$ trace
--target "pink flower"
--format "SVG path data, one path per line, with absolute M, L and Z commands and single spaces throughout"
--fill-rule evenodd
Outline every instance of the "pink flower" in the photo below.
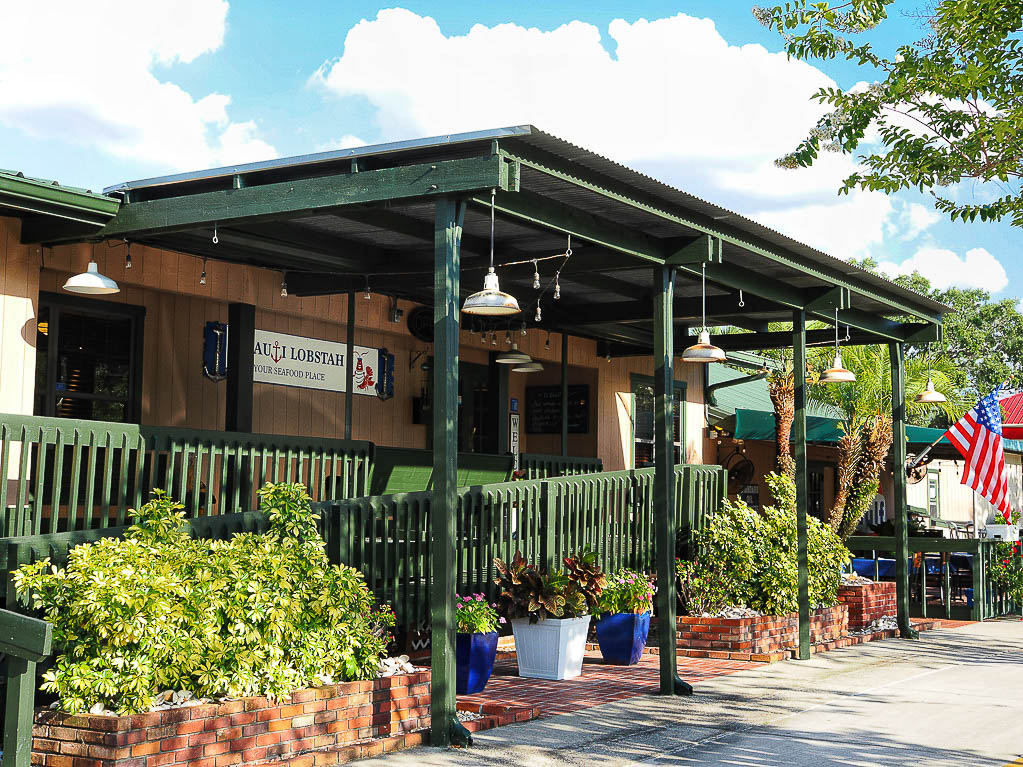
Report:
M 506 624 L 507 622 L 506 620 L 503 616 L 499 618 L 499 623 L 502 624 Z
M 477 602 L 481 602 L 484 601 L 484 598 L 482 594 L 477 594 L 476 596 L 476 600 Z

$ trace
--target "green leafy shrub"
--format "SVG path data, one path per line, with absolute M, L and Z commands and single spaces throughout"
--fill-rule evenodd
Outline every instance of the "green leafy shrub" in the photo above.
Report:
M 47 560 L 24 566 L 14 573 L 17 592 L 43 610 L 53 627 L 57 661 L 44 677 L 44 688 L 59 695 L 61 708 L 73 713 L 87 710 L 97 703 L 124 714 L 149 710 L 154 694 L 169 688 L 190 690 L 197 697 L 264 695 L 278 699 L 299 688 L 334 681 L 373 678 L 390 638 L 395 615 L 387 608 L 376 608 L 360 572 L 350 567 L 331 565 L 315 532 L 315 518 L 302 485 L 266 485 L 259 494 L 271 520 L 268 534 L 237 534 L 230 541 L 193 540 L 183 528 L 183 507 L 156 490 L 153 499 L 132 515 L 137 520 L 122 539 L 106 539 L 72 548 L 66 568 L 52 568 Z
M 607 584 L 607 579 L 602 569 L 597 563 L 597 554 L 585 546 L 570 557 L 564 557 L 565 573 L 569 581 L 568 588 L 568 598 L 574 601 L 577 595 L 581 597 L 585 605 L 583 611 L 576 611 L 579 615 L 586 614 L 593 614 L 597 609 L 599 600 L 603 590 Z
M 726 502 L 705 528 L 693 536 L 701 555 L 693 562 L 678 561 L 679 591 L 685 609 L 690 613 L 713 612 L 725 606 L 745 606 L 767 614 L 786 614 L 798 609 L 797 541 L 794 485 L 791 477 L 773 473 L 765 477 L 777 505 L 756 511 L 742 501 Z M 830 606 L 835 604 L 841 579 L 841 568 L 850 556 L 842 541 L 829 527 L 813 517 L 808 517 L 808 553 L 810 601 L 813 606 Z
M 606 579 L 607 583 L 600 595 L 594 615 L 625 613 L 639 613 L 652 612 L 654 589 L 649 578 L 644 574 L 623 568 Z
M 490 633 L 495 631 L 499 622 L 506 623 L 506 619 L 499 616 L 495 604 L 487 602 L 484 594 L 478 593 L 462 597 L 457 595 L 456 610 L 457 632 L 462 633 Z
M 528 618 L 531 624 L 549 618 L 576 618 L 589 614 L 595 609 L 606 580 L 601 568 L 596 564 L 596 554 L 584 548 L 564 560 L 566 570 L 555 570 L 549 573 L 527 562 L 517 551 L 509 564 L 498 558 L 493 559 L 499 576 L 494 582 L 501 590 L 498 602 L 499 613 L 508 620 Z

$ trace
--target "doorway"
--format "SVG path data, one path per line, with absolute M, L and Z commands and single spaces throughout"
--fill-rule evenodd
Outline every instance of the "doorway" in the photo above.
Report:
M 464 362 L 459 362 L 459 389 L 457 423 L 457 450 L 461 452 L 496 454 L 498 452 L 500 409 L 498 366 Z M 432 449 L 433 441 L 433 426 L 432 417 L 426 421 L 427 431 L 427 443 Z M 432 374 L 426 377 L 427 396 L 432 400 Z

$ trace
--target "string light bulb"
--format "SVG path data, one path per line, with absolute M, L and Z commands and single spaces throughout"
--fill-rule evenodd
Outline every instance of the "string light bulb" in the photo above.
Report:
M 545 349 L 546 351 L 550 351 L 551 346 L 550 341 L 550 331 L 548 331 L 545 343 Z
M 280 297 L 287 297 L 288 295 L 287 284 L 286 279 L 282 279 Z
M 511 333 L 509 328 L 506 332 L 505 341 L 505 345 L 510 345 L 512 342 L 512 338 Z
M 527 326 L 525 321 L 523 321 L 521 325 L 520 335 L 525 336 L 527 335 Z
M 542 318 L 542 314 L 540 306 L 538 302 L 536 309 L 534 320 L 536 322 L 540 322 Z
M 371 292 L 369 278 L 367 274 L 366 280 L 366 284 L 364 294 L 364 300 L 370 301 L 372 297 Z
M 555 284 L 553 296 L 554 300 L 560 300 L 561 296 L 561 292 L 559 278 L 560 272 L 557 272 L 555 278 Z
M 496 329 L 491 334 L 491 344 L 492 346 L 496 346 L 498 345 Z
M 202 265 L 202 269 L 199 281 L 200 285 L 205 285 L 206 283 L 207 272 L 206 271 L 206 258 L 203 258 Z
M 534 290 L 541 288 L 540 277 L 537 265 L 537 260 L 533 259 L 534 270 L 532 286 Z
M 125 266 L 126 270 L 132 268 L 131 247 L 131 243 L 127 240 L 125 240 L 126 247 Z

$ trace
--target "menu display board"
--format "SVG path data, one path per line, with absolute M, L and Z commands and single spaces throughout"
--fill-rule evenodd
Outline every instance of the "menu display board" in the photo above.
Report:
M 525 397 L 525 432 L 531 434 L 561 434 L 561 385 L 557 386 L 527 386 Z M 585 384 L 568 386 L 569 403 L 568 410 L 568 432 L 574 434 L 586 434 L 589 430 L 589 387 Z

